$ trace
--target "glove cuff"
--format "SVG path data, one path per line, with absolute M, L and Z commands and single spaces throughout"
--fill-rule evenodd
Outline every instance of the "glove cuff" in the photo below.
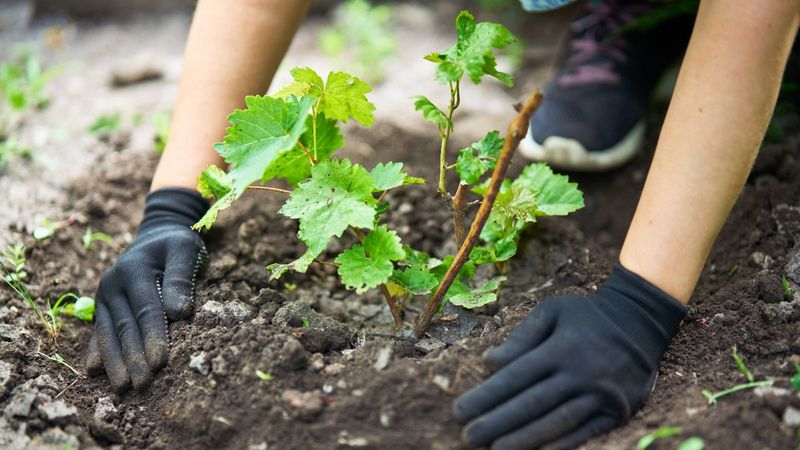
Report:
M 617 263 L 606 282 L 598 289 L 598 294 L 613 300 L 612 314 L 620 326 L 627 329 L 640 344 L 649 348 L 648 353 L 660 355 L 669 343 L 678 330 L 679 323 L 687 313 L 687 308 L 672 297 L 646 280 Z
M 190 227 L 200 220 L 209 208 L 209 203 L 198 192 L 183 188 L 162 188 L 147 194 L 144 213 L 140 226 L 140 231 L 166 224 Z

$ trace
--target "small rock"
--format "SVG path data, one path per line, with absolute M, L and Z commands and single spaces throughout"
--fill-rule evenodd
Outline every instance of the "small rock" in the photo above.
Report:
M 323 369 L 323 373 L 328 376 L 333 376 L 338 375 L 345 369 L 345 365 L 344 365 L 340 363 L 333 363 L 329 365 L 328 365 Z
M 441 389 L 446 391 L 450 389 L 451 382 L 449 378 L 445 376 L 436 374 L 433 378 L 433 383 L 440 387 Z
M 28 331 L 23 328 L 16 327 L 9 324 L 0 324 L 0 339 L 8 341 L 15 341 L 22 338 L 31 335 Z
M 247 301 L 248 304 L 255 307 L 260 307 L 268 303 L 272 303 L 281 304 L 285 303 L 287 300 L 285 296 L 279 292 L 273 289 L 269 288 L 264 288 L 259 291 L 257 295 L 250 297 Z
M 470 335 L 471 332 L 479 322 L 479 320 L 476 314 L 464 308 L 447 303 L 442 313 L 441 319 L 433 324 L 428 331 L 429 334 L 439 339 L 446 344 L 451 344 Z
M 795 244 L 800 243 L 800 207 L 786 204 L 779 204 L 772 209 L 772 216 L 776 223 L 778 231 L 785 236 L 794 240 Z
M 776 303 L 784 301 L 784 290 L 779 276 L 766 272 L 762 272 L 755 276 L 755 282 L 759 297 L 766 303 Z
M 351 333 L 345 325 L 315 311 L 305 302 L 290 302 L 279 309 L 275 314 L 272 320 L 273 324 L 280 326 L 297 328 L 298 330 L 293 333 L 307 350 L 312 353 L 318 352 L 323 353 L 343 349 L 350 345 Z
M 394 416 L 393 412 L 389 411 L 381 411 L 379 415 L 379 421 L 381 425 L 385 428 L 390 428 Z
M 268 450 L 269 446 L 266 442 L 262 442 L 257 444 L 252 444 L 248 446 L 248 450 Z
M 46 420 L 55 424 L 63 426 L 71 424 L 77 423 L 77 409 L 73 406 L 69 405 L 65 402 L 61 400 L 54 400 L 56 401 L 46 402 L 38 407 L 39 411 L 43 414 Z
M 211 316 L 220 317 L 224 315 L 224 306 L 222 303 L 212 300 L 210 300 L 203 304 L 201 308 L 201 312 L 207 314 Z
M 201 351 L 191 355 L 190 358 L 189 367 L 195 369 L 199 372 L 204 375 L 208 375 L 210 368 L 207 362 L 207 355 L 205 351 Z
M 293 371 L 305 369 L 309 364 L 308 354 L 302 344 L 296 338 L 289 337 L 286 341 L 281 349 L 281 353 L 280 357 L 282 365 L 285 369 Z
M 4 412 L 6 416 L 11 418 L 15 417 L 22 418 L 27 417 L 30 413 L 34 402 L 37 396 L 35 392 L 24 391 L 22 392 L 18 392 L 14 395 L 6 406 Z
M 210 280 L 217 280 L 222 279 L 236 267 L 238 263 L 234 255 L 230 253 L 226 253 L 218 257 L 212 259 L 206 272 L 207 276 Z
M 0 398 L 4 398 L 12 386 L 11 384 L 12 380 L 12 376 L 15 371 L 15 367 L 11 363 L 4 361 L 0 360 Z
M 95 408 L 93 418 L 95 421 L 110 422 L 119 419 L 119 412 L 109 396 L 98 398 Z
M 789 405 L 784 412 L 783 417 L 783 423 L 787 426 L 793 428 L 800 426 L 800 410 Z
M 239 323 L 242 323 L 251 318 L 255 314 L 251 307 L 244 303 L 235 299 L 234 301 L 227 302 L 224 306 L 224 314 Z
M 315 353 L 311 355 L 311 359 L 310 366 L 312 370 L 318 372 L 324 369 L 325 367 L 324 355 L 320 353 Z
M 754 389 L 753 393 L 759 397 L 763 397 L 768 395 L 775 396 L 787 396 L 792 393 L 788 389 L 770 386 L 759 386 Z
M 369 444 L 367 439 L 363 437 L 340 437 L 337 442 L 340 445 L 351 447 L 365 447 Z
M 774 260 L 771 256 L 759 251 L 755 251 L 751 256 L 751 259 L 756 265 L 765 270 L 770 268 L 774 262 Z
M 0 321 L 6 322 L 10 322 L 18 313 L 18 309 L 14 306 L 2 306 L 0 309 Z
M 392 348 L 388 346 L 380 349 L 378 352 L 376 360 L 373 366 L 375 370 L 380 371 L 384 369 L 388 366 L 391 359 L 392 353 Z
M 296 418 L 303 420 L 312 420 L 324 409 L 324 398 L 322 394 L 316 391 L 306 392 L 291 389 L 283 392 L 281 399 L 292 408 L 292 415 Z
M 792 302 L 781 302 L 777 303 L 760 304 L 760 307 L 764 320 L 771 324 L 786 323 L 791 322 L 800 317 L 800 303 Z
M 215 374 L 223 376 L 227 374 L 227 363 L 223 356 L 220 354 L 211 360 L 211 369 Z
M 415 344 L 415 348 L 424 354 L 427 354 L 440 349 L 445 348 L 446 344 L 440 340 L 435 338 L 425 338 L 427 339 L 422 339 Z

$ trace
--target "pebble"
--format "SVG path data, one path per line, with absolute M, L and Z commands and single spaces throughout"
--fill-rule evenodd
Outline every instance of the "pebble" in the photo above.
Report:
M 333 363 L 324 367 L 323 372 L 325 375 L 332 376 L 338 375 L 345 369 L 345 365 L 344 365 L 340 363 Z
M 242 323 L 251 318 L 255 313 L 249 305 L 237 300 L 226 302 L 223 308 L 225 318 L 231 318 L 237 322 Z
M 285 296 L 279 292 L 273 289 L 269 288 L 264 288 L 259 291 L 257 295 L 250 297 L 246 302 L 252 306 L 259 307 L 265 304 L 270 303 L 284 304 L 287 300 Z
M 324 369 L 325 367 L 324 355 L 321 353 L 315 353 L 311 355 L 311 359 L 310 366 L 312 370 L 318 372 Z
M 319 392 L 315 391 L 305 392 L 291 389 L 283 392 L 281 397 L 284 403 L 291 407 L 293 416 L 300 419 L 307 420 L 315 418 L 324 409 L 324 396 Z
M 204 375 L 208 375 L 210 368 L 207 362 L 207 355 L 205 351 L 201 351 L 191 355 L 190 358 L 189 367 L 195 369 L 199 372 Z
M 223 356 L 220 354 L 211 360 L 211 365 L 212 371 L 216 374 L 223 376 L 227 374 L 227 363 Z
M 5 396 L 12 386 L 11 385 L 11 379 L 14 372 L 14 365 L 6 361 L 0 360 L 0 398 L 4 398 Z
M 787 426 L 793 428 L 800 426 L 800 410 L 789 405 L 784 412 L 783 417 L 783 423 Z
M 210 315 L 213 316 L 219 317 L 223 315 L 224 307 L 222 303 L 212 300 L 210 300 L 205 303 L 201 306 L 201 311 Z
M 7 417 L 26 417 L 30 414 L 34 401 L 36 400 L 37 394 L 33 392 L 19 392 L 14 395 L 6 406 L 4 412 Z
M 448 377 L 441 375 L 435 375 L 433 378 L 433 383 L 440 387 L 441 389 L 446 391 L 450 389 L 451 383 L 450 379 Z
M 73 406 L 69 405 L 65 402 L 61 400 L 54 400 L 56 401 L 45 402 L 38 407 L 39 411 L 44 415 L 45 419 L 57 425 L 61 425 L 63 426 L 75 423 L 77 422 L 77 409 Z
M 430 353 L 436 350 L 444 348 L 447 345 L 442 341 L 435 338 L 425 338 L 427 339 L 422 339 L 415 344 L 415 348 L 424 354 Z
M 302 344 L 296 339 L 292 337 L 288 337 L 281 349 L 280 354 L 281 366 L 288 370 L 293 371 L 305 369 L 309 364 L 308 354 Z
M 0 324 L 0 339 L 8 341 L 15 341 L 21 338 L 21 337 L 29 335 L 29 332 L 23 328 L 16 327 L 8 324 Z
M 774 258 L 760 251 L 752 252 L 751 259 L 756 265 L 765 270 L 770 268 L 774 262 Z
M 392 349 L 389 345 L 385 347 L 381 348 L 378 352 L 376 360 L 373 366 L 376 371 L 380 371 L 386 368 L 389 364 L 391 360 L 392 353 Z

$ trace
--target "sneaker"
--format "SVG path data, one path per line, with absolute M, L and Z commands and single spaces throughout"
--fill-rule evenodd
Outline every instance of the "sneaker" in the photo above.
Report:
M 607 0 L 600 3 L 588 3 L 585 15 L 573 23 L 567 53 L 556 76 L 544 89 L 544 100 L 532 119 L 527 137 L 520 143 L 520 153 L 530 159 L 547 162 L 557 168 L 581 171 L 601 171 L 620 166 L 631 159 L 641 147 L 645 132 L 644 116 L 649 98 L 660 77 L 684 53 L 691 31 L 693 15 L 684 14 L 662 22 L 646 30 L 621 31 L 634 26 L 633 21 L 653 10 L 644 2 L 627 2 Z

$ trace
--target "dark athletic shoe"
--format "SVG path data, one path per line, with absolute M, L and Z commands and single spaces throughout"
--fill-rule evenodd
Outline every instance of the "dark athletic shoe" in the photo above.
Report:
M 627 2 L 605 1 L 601 3 L 588 3 L 586 15 L 573 23 L 568 51 L 554 80 L 545 87 L 543 103 L 532 119 L 528 135 L 520 145 L 520 153 L 529 159 L 545 161 L 558 168 L 583 171 L 601 171 L 622 165 L 633 157 L 641 146 L 645 127 L 643 118 L 649 97 L 661 75 L 684 53 L 691 31 L 693 14 L 684 14 L 662 22 L 649 30 L 619 32 L 653 9 L 645 2 Z

